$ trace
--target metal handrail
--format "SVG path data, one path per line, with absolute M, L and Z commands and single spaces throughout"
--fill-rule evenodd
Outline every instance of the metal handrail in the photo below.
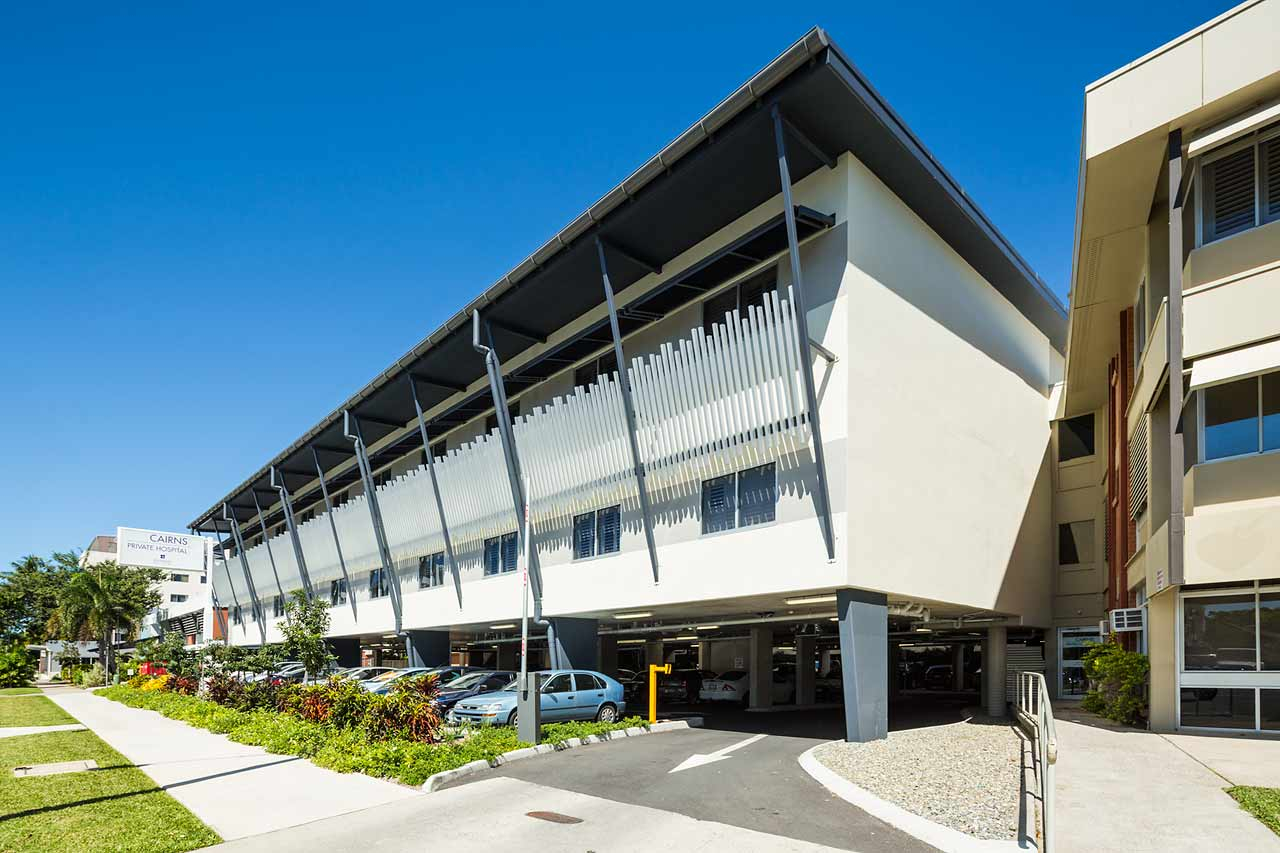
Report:
M 1040 672 L 1017 672 L 1016 709 L 1018 720 L 1031 737 L 1041 804 L 1042 844 L 1042 853 L 1054 853 L 1054 832 L 1055 766 L 1057 759 L 1057 747 L 1056 726 L 1045 678 Z

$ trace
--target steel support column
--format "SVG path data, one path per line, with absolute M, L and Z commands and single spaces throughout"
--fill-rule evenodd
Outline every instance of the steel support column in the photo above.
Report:
M 206 543 L 207 562 L 205 572 L 205 576 L 210 604 L 211 615 L 215 622 L 220 621 L 224 642 L 229 634 L 226 616 L 221 611 L 213 582 L 214 578 L 214 566 L 213 545 L 217 543 L 216 537 L 214 543 Z M 214 628 L 212 623 L 205 626 L 211 641 Z M 194 537 L 200 535 L 194 526 L 189 529 Z
M 237 593 L 231 575 L 228 562 L 225 555 L 225 547 L 222 540 L 221 535 L 216 518 L 211 520 L 213 525 L 216 542 L 220 557 L 235 607 L 239 608 L 241 607 Z M 225 634 L 225 638 L 229 640 L 229 624 L 224 624 Z M 212 578 L 210 578 L 210 594 L 213 595 Z
M 654 535 L 649 497 L 647 490 L 645 468 L 641 460 L 636 432 L 636 422 L 631 388 L 617 314 L 614 294 L 609 276 L 604 244 L 597 235 L 596 246 L 613 339 L 615 359 L 618 367 L 619 381 L 628 433 L 629 445 L 636 481 L 643 526 L 655 585 L 659 580 L 659 564 Z
M 403 616 L 400 581 L 392 560 L 386 536 L 366 447 L 359 424 L 358 416 L 348 410 L 344 410 L 344 434 L 353 444 L 361 477 L 384 572 L 389 576 L 389 587 L 394 616 L 394 630 L 397 635 L 403 632 Z M 354 595 L 354 590 L 348 589 L 349 595 Z
M 333 514 L 333 507 L 327 487 L 326 478 L 316 450 L 313 446 L 311 449 L 317 475 L 320 485 L 326 512 L 333 538 L 340 568 L 354 619 L 358 620 L 357 608 L 353 587 L 346 566 L 336 525 Z
M 250 493 L 253 498 L 261 533 L 263 537 L 263 543 L 267 552 L 278 592 L 282 600 L 286 600 L 286 594 L 281 583 L 270 542 L 270 537 L 265 524 L 264 514 L 257 497 L 256 489 L 251 488 Z
M 834 530 L 831 514 L 830 494 L 811 357 L 809 345 L 810 337 L 807 322 L 807 306 L 803 286 L 798 236 L 784 133 L 783 117 L 776 104 L 771 108 L 784 208 L 784 212 L 792 276 L 792 298 L 796 316 L 799 357 L 811 433 L 818 488 L 816 497 L 820 505 L 815 508 L 822 522 L 824 541 L 829 562 L 835 560 Z
M 1169 281 L 1166 324 L 1168 360 L 1169 426 L 1169 541 L 1168 546 L 1169 584 L 1176 585 L 1184 582 L 1184 436 L 1180 430 L 1181 416 L 1184 404 L 1183 307 L 1183 198 L 1180 192 L 1184 165 L 1181 129 L 1176 129 L 1168 135 L 1169 237 Z
M 244 541 L 238 523 L 228 504 L 223 503 L 223 520 L 228 521 L 251 600 L 255 621 L 259 628 L 262 646 L 266 644 L 265 618 L 245 553 Z
M 269 473 L 270 483 L 276 490 L 281 500 L 285 523 L 291 542 L 306 597 L 310 600 L 315 598 L 315 591 L 310 579 L 297 529 L 290 495 L 283 476 L 278 474 L 276 467 L 272 466 Z
M 411 392 L 423 445 L 423 451 L 435 501 L 444 544 L 454 584 L 459 607 L 462 608 L 462 594 L 459 569 L 456 560 L 449 533 L 442 499 L 434 466 L 433 456 L 427 431 L 425 417 L 416 392 L 416 379 L 410 374 L 407 379 Z

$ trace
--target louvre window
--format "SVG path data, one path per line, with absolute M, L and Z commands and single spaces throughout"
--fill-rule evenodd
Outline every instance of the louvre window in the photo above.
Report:
M 574 516 L 573 539 L 574 559 L 581 559 L 616 552 L 620 549 L 620 506 L 614 506 Z
M 726 315 L 738 311 L 743 316 L 751 306 L 758 308 L 763 306 L 766 295 L 777 291 L 777 280 L 776 271 L 770 268 L 743 282 L 729 288 L 705 301 L 703 306 L 704 312 L 703 325 L 705 334 L 712 335 L 712 326 L 716 324 L 724 325 Z
M 518 538 L 516 532 L 504 534 L 500 537 L 493 537 L 484 541 L 484 575 L 487 576 L 510 572 L 516 570 L 518 551 Z
M 1208 243 L 1280 218 L 1280 135 L 1271 134 L 1270 138 L 1256 137 L 1239 148 L 1205 163 L 1202 167 L 1205 189 L 1201 215 L 1203 224 L 1202 243 Z
M 429 588 L 442 585 L 444 581 L 444 554 L 441 552 L 419 558 L 419 588 Z
M 775 521 L 777 497 L 776 463 L 769 464 L 706 481 L 702 485 L 702 530 L 704 534 Z
M 1129 441 L 1129 460 L 1130 464 L 1129 501 L 1130 518 L 1136 521 L 1145 512 L 1148 498 L 1148 437 L 1150 426 L 1150 414 L 1142 414 Z

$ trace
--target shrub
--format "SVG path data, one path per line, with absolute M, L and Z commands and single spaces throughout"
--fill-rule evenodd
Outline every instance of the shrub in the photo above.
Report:
M 22 644 L 14 642 L 0 647 L 0 688 L 28 686 L 33 680 L 36 669 L 35 663 Z
M 103 666 L 99 663 L 95 663 L 79 674 L 80 678 L 77 683 L 86 688 L 102 687 L 106 682 L 106 675 Z
M 169 682 L 173 676 L 167 674 L 162 675 L 149 678 L 140 688 L 144 692 L 152 692 L 165 690 L 168 686 Z
M 366 707 L 362 727 L 372 740 L 382 740 L 399 737 L 424 743 L 437 743 L 442 720 L 438 707 L 434 701 L 439 692 L 438 676 L 432 674 L 414 678 L 403 678 L 394 682 L 389 693 L 384 696 L 376 696 Z
M 1082 702 L 1084 709 L 1118 722 L 1133 725 L 1140 723 L 1147 715 L 1146 688 L 1150 666 L 1147 656 L 1123 649 L 1112 636 L 1107 643 L 1090 645 L 1083 656 L 1084 671 L 1092 686 Z
M 218 672 L 209 676 L 204 689 L 206 698 L 219 704 L 231 707 L 236 707 L 244 690 L 244 684 L 229 674 Z

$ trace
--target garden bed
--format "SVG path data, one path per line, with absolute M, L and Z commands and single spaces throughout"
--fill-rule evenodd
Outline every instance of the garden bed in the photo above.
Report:
M 153 710 L 171 718 L 227 736 L 233 741 L 263 747 L 267 752 L 305 757 L 319 766 L 341 772 L 359 772 L 376 777 L 392 779 L 407 785 L 418 787 L 431 775 L 479 760 L 490 761 L 503 753 L 525 746 L 511 727 L 452 728 L 444 726 L 434 733 L 435 743 L 400 736 L 374 737 L 363 727 L 346 727 L 306 720 L 292 714 L 271 710 L 237 710 L 207 699 L 161 690 L 149 691 L 123 685 L 98 690 L 97 694 L 132 707 Z M 611 723 L 573 722 L 548 724 L 542 727 L 543 742 L 560 743 L 568 740 L 643 725 L 637 717 Z

